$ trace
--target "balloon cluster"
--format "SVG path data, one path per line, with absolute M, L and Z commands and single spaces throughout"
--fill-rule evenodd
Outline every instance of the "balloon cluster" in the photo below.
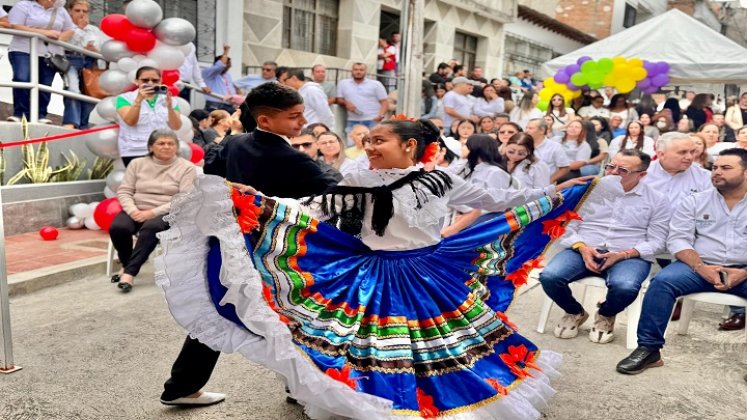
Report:
M 543 110 L 547 109 L 551 97 L 559 93 L 568 101 L 580 95 L 580 90 L 585 87 L 596 89 L 606 86 L 614 87 L 619 93 L 628 93 L 637 87 L 645 93 L 654 93 L 670 82 L 668 74 L 670 67 L 666 62 L 651 62 L 637 58 L 627 59 L 623 57 L 603 58 L 595 61 L 591 57 L 585 56 L 579 58 L 576 63 L 567 66 L 561 69 L 552 77 L 544 80 L 544 88 L 539 92 L 540 100 L 538 107 Z
M 73 204 L 69 209 L 70 216 L 66 222 L 66 226 L 70 229 L 80 229 L 85 227 L 91 230 L 101 230 L 108 231 L 114 219 L 122 210 L 120 203 L 116 197 L 112 197 L 99 202 Z

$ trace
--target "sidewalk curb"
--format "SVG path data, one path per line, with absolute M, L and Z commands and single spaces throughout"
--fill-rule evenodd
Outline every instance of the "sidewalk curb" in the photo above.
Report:
M 68 263 L 10 275 L 8 278 L 9 288 L 9 296 L 12 297 L 24 295 L 43 289 L 55 286 L 91 276 L 99 275 L 103 278 L 105 275 L 107 256 L 102 255 Z

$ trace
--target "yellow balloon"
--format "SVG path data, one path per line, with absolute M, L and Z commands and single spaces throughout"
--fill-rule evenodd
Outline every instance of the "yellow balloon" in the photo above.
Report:
M 617 66 L 626 63 L 626 59 L 625 58 L 621 56 L 616 56 L 618 57 L 614 57 L 612 60 L 615 66 Z
M 645 79 L 647 76 L 647 72 L 645 68 L 641 67 L 636 67 L 631 70 L 630 74 L 633 80 L 638 81 Z
M 614 86 L 616 79 L 616 78 L 615 74 L 611 73 L 604 78 L 603 82 L 605 86 Z
M 621 93 L 627 93 L 633 90 L 634 89 L 636 84 L 634 80 L 628 78 L 624 78 L 616 81 L 615 88 Z
M 628 64 L 634 67 L 643 67 L 643 60 L 639 58 L 634 58 L 629 60 L 628 59 Z
M 557 86 L 557 84 L 554 80 L 554 79 L 549 77 L 544 80 L 543 81 L 543 85 L 548 88 L 552 88 Z
M 541 100 L 548 101 L 550 100 L 554 93 L 554 92 L 549 89 L 546 87 L 539 92 L 539 97 Z

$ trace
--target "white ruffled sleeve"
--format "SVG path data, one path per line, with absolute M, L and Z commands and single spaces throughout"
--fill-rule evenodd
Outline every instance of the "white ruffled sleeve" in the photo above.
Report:
M 452 180 L 453 186 L 449 198 L 449 206 L 452 207 L 463 205 L 476 209 L 491 211 L 504 211 L 505 209 L 521 205 L 546 195 L 551 195 L 555 193 L 555 186 L 551 185 L 541 189 L 513 189 L 491 188 L 481 188 L 466 182 L 459 177 L 449 173 Z

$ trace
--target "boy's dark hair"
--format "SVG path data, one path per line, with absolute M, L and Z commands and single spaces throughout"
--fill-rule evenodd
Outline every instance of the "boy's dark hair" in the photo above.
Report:
M 275 73 L 276 79 L 280 80 L 281 76 L 284 74 L 289 72 L 289 68 L 285 66 L 279 66 L 281 67 L 277 67 Z
M 448 63 L 442 62 L 438 64 L 437 69 L 437 70 L 441 70 L 449 67 Z
M 453 73 L 455 73 L 455 74 L 462 70 L 464 67 L 464 65 L 460 64 L 456 64 L 458 65 L 454 65 L 453 69 Z
M 244 124 L 245 117 L 257 119 L 260 115 L 272 115 L 289 109 L 296 105 L 303 104 L 303 99 L 299 93 L 293 88 L 274 82 L 267 82 L 252 89 L 241 106 L 242 113 L 240 118 L 246 130 L 248 125 Z
M 294 68 L 293 69 L 289 69 L 287 72 L 289 78 L 291 77 L 295 77 L 300 81 L 305 81 L 306 79 L 304 72 L 302 69 Z

